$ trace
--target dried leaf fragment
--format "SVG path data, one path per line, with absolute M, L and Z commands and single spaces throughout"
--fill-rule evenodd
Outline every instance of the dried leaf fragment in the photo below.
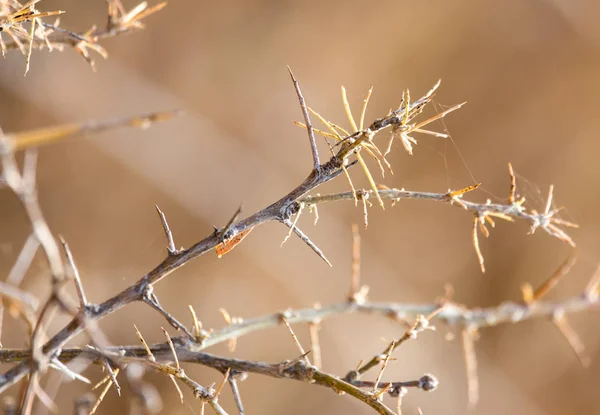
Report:
M 243 239 L 255 228 L 252 227 L 241 232 L 237 234 L 233 237 L 219 244 L 214 248 L 219 258 L 226 254 L 236 247 L 240 243 L 244 240 Z

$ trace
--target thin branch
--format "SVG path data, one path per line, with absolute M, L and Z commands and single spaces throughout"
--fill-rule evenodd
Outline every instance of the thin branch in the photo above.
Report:
M 28 237 L 7 278 L 6 282 L 14 286 L 19 286 L 31 264 L 40 244 L 36 236 L 32 233 Z
M 339 393 L 344 392 L 368 405 L 380 414 L 389 415 L 395 415 L 394 412 L 366 391 L 333 375 L 324 372 L 310 365 L 302 358 L 291 361 L 273 364 L 235 359 L 222 357 L 195 351 L 175 345 L 179 361 L 200 364 L 213 368 L 225 374 L 229 368 L 232 371 L 258 374 L 280 379 L 291 379 L 308 383 L 313 383 L 327 387 Z M 119 359 L 122 364 L 130 364 L 135 362 L 164 373 L 172 375 L 183 381 L 186 385 L 192 388 L 195 396 L 209 403 L 216 403 L 216 395 L 214 391 L 210 391 L 202 387 L 187 377 L 182 371 L 170 366 L 132 356 L 128 353 L 121 353 L 121 357 L 115 354 L 115 359 Z M 172 361 L 172 351 L 153 352 L 158 361 Z M 421 389 L 426 390 L 424 385 Z
M 282 315 L 289 324 L 309 323 L 318 319 L 322 320 L 346 314 L 358 313 L 370 315 L 379 315 L 397 321 L 404 321 L 415 318 L 420 315 L 426 316 L 438 311 L 432 320 L 460 330 L 467 328 L 478 329 L 505 324 L 510 324 L 533 319 L 550 319 L 560 310 L 566 314 L 600 309 L 600 297 L 592 301 L 585 296 L 578 295 L 559 302 L 537 301 L 534 308 L 522 302 L 504 302 L 496 307 L 480 308 L 469 308 L 447 301 L 442 309 L 438 304 L 428 304 L 381 302 L 366 302 L 361 304 L 347 301 L 331 305 L 286 311 L 243 320 L 213 331 L 210 336 L 200 345 L 192 341 L 195 350 L 202 350 L 244 335 L 282 325 Z M 0 363 L 13 363 L 27 361 L 31 355 L 30 349 L 0 349 Z M 144 357 L 148 355 L 146 349 L 140 346 L 107 347 L 106 352 L 124 351 L 128 354 Z M 63 348 L 60 356 L 61 360 L 70 360 L 90 351 L 79 348 Z M 172 353 L 167 343 L 149 346 L 153 354 Z M 175 344 L 186 344 L 190 342 L 186 336 L 172 338 Z M 180 360 L 185 361 L 179 353 Z
M 427 200 L 451 204 L 455 204 L 464 209 L 475 213 L 481 216 L 491 215 L 505 218 L 512 218 L 524 220 L 536 227 L 542 227 L 547 233 L 573 245 L 570 240 L 565 239 L 566 234 L 560 234 L 551 226 L 553 222 L 559 223 L 554 217 L 557 211 L 550 211 L 546 214 L 540 214 L 533 210 L 529 212 L 520 204 L 480 203 L 460 199 L 458 204 L 456 199 L 448 198 L 449 193 L 439 193 L 410 191 L 402 189 L 378 189 L 377 193 L 383 199 L 387 199 L 398 201 L 403 199 L 410 200 Z M 304 203 L 307 207 L 323 203 L 350 200 L 354 200 L 355 195 L 351 192 L 342 192 L 333 194 L 308 196 L 299 199 L 297 203 Z M 362 189 L 357 191 L 363 192 L 366 195 L 371 196 L 373 190 Z
M 0 281 L 0 297 L 7 300 L 10 304 L 12 302 L 19 303 L 30 309 L 33 313 L 39 306 L 39 301 L 36 297 L 29 293 L 11 285 L 4 283 Z
M 81 123 L 72 123 L 26 131 L 18 133 L 13 133 L 5 134 L 4 138 L 10 144 L 13 151 L 17 151 L 52 143 L 78 135 L 83 135 L 91 133 L 95 133 L 122 127 L 148 128 L 152 124 L 168 120 L 182 113 L 178 110 L 167 112 L 159 112 L 137 115 L 130 117 L 122 117 L 109 119 L 98 121 L 91 120 Z
M 427 330 L 431 330 L 434 328 L 430 324 L 431 319 L 438 315 L 445 308 L 438 306 L 427 316 L 420 314 L 417 315 L 413 324 L 398 340 L 393 340 L 382 353 L 376 355 L 357 369 L 349 372 L 344 378 L 346 381 L 350 381 L 358 379 L 365 373 L 379 364 L 380 362 L 388 360 L 391 354 L 398 346 L 411 339 L 416 339 L 417 335 L 422 332 Z

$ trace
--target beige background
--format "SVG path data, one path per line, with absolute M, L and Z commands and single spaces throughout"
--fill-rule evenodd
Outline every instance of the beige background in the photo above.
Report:
M 34 54 L 31 73 L 23 79 L 24 58 L 14 53 L 0 63 L 0 125 L 7 132 L 65 122 L 182 108 L 187 115 L 145 131 L 120 131 L 58 144 L 41 150 L 38 178 L 42 205 L 52 230 L 65 236 L 74 251 L 90 299 L 99 303 L 135 281 L 164 257 L 164 239 L 153 205 L 158 204 L 167 214 L 178 245 L 189 246 L 228 220 L 242 200 L 247 214 L 265 206 L 299 183 L 310 170 L 310 155 L 305 134 L 290 121 L 302 118 L 285 65 L 290 65 L 301 82 L 308 103 L 331 119 L 347 126 L 340 102 L 339 85 L 346 85 L 356 113 L 369 86 L 375 88 L 367 119 L 371 121 L 399 104 L 403 89 L 409 87 L 415 96 L 428 90 L 440 77 L 444 81 L 436 99 L 439 108 L 468 100 L 468 105 L 435 127 L 452 133 L 453 142 L 422 136 L 412 158 L 397 143 L 391 157 L 396 175 L 377 180 L 393 187 L 440 192 L 483 181 L 474 199 L 505 198 L 508 190 L 507 161 L 511 161 L 520 176 L 520 191 L 539 209 L 549 184 L 555 184 L 557 205 L 567 207 L 562 216 L 582 224 L 573 234 L 581 252 L 578 265 L 550 298 L 557 299 L 580 293 L 598 263 L 599 194 L 597 110 L 600 93 L 600 27 L 596 23 L 600 6 L 593 2 L 553 1 L 230 1 L 174 1 L 160 14 L 149 18 L 147 31 L 104 42 L 110 56 L 94 73 L 75 52 Z M 456 208 L 431 203 L 406 201 L 384 212 L 371 208 L 369 229 L 363 233 L 363 274 L 373 300 L 431 302 L 449 282 L 455 287 L 455 299 L 470 306 L 487 306 L 518 299 L 522 282 L 542 283 L 570 252 L 569 247 L 541 232 L 530 237 L 526 224 L 500 224 L 482 244 L 488 271 L 482 276 L 471 246 L 470 215 Z M 159 284 L 156 291 L 165 308 L 187 321 L 187 304 L 193 304 L 207 327 L 221 327 L 220 306 L 234 315 L 248 317 L 284 309 L 343 300 L 349 285 L 351 241 L 350 224 L 362 221 L 362 211 L 349 203 L 322 207 L 316 228 L 307 214 L 300 224 L 335 264 L 332 270 L 296 239 L 279 248 L 287 229 L 271 223 L 259 229 L 225 259 L 206 254 Z M 485 330 L 478 344 L 482 397 L 475 414 L 599 414 L 599 358 L 586 370 L 582 369 L 562 336 L 549 321 L 537 321 Z M 441 388 L 430 394 L 411 390 L 405 401 L 404 413 L 466 413 L 466 385 L 460 342 L 445 340 L 445 327 L 401 347 L 385 376 L 395 380 L 414 379 L 429 371 L 439 377 Z M 370 413 L 367 407 L 318 387 L 252 376 L 240 386 L 247 414 Z M 322 332 L 323 359 L 326 370 L 342 375 L 403 331 L 400 325 L 372 317 L 345 316 L 325 323 Z M 146 307 L 134 305 L 101 322 L 113 343 L 135 343 L 134 322 L 150 341 L 161 341 L 163 321 Z M 0 268 L 7 273 L 29 231 L 16 199 L 5 190 L 0 195 Z M 276 361 L 295 357 L 297 352 L 285 330 L 280 328 L 241 338 L 235 357 Z M 41 10 L 66 9 L 63 26 L 83 31 L 93 23 L 105 24 L 104 1 L 43 1 Z M 592 312 L 570 317 L 592 357 L 599 355 L 598 315 Z M 181 406 L 167 378 L 149 376 L 160 388 L 168 414 L 199 414 L 199 405 L 190 398 Z M 48 291 L 48 278 L 40 255 L 27 278 L 24 287 L 41 296 Z M 71 412 L 73 398 L 86 390 L 84 385 L 67 384 L 57 401 L 63 414 Z M 6 346 L 21 346 L 22 328 L 9 320 L 2 339 Z M 99 413 L 126 413 L 127 403 L 112 391 Z M 203 384 L 219 381 L 218 373 L 190 367 L 185 370 Z M 321 191 L 347 188 L 342 179 Z M 223 405 L 235 414 L 228 390 Z M 297 328 L 306 345 L 307 329 Z M 211 350 L 229 356 L 224 347 Z M 356 169 L 357 183 L 365 183 Z

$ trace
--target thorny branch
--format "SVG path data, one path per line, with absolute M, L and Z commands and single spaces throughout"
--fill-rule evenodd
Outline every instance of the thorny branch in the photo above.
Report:
M 284 324 L 283 315 L 290 324 L 308 323 L 350 313 L 378 314 L 396 321 L 421 320 L 423 315 L 435 313 L 432 319 L 459 331 L 471 331 L 500 324 L 513 323 L 534 318 L 551 318 L 558 313 L 568 313 L 600 308 L 598 296 L 590 296 L 585 294 L 558 303 L 540 302 L 530 305 L 524 302 L 505 303 L 495 307 L 480 309 L 470 309 L 454 303 L 434 304 L 374 303 L 369 302 L 359 303 L 350 301 L 323 307 L 292 310 L 241 321 L 211 332 L 208 337 L 199 342 L 192 341 L 186 336 L 171 338 L 179 362 L 203 364 L 223 372 L 228 368 L 241 373 L 252 373 L 282 378 L 290 378 L 307 382 L 311 382 L 314 378 L 306 378 L 306 373 L 317 369 L 306 365 L 304 358 L 290 363 L 270 364 L 218 357 L 201 351 L 207 348 L 242 336 L 249 333 Z M 126 364 L 148 355 L 148 350 L 156 361 L 173 361 L 172 345 L 168 342 L 149 346 L 114 346 L 106 349 L 105 353 L 117 362 Z M 103 363 L 103 356 L 93 349 L 85 348 L 64 348 L 57 357 L 61 362 L 66 363 L 77 358 L 93 359 L 98 365 Z M 359 380 L 356 376 L 377 365 L 388 351 L 382 354 L 376 355 L 371 361 L 355 372 L 351 372 L 342 380 L 358 388 L 373 387 L 373 382 Z M 13 363 L 26 361 L 31 355 L 30 350 L 20 349 L 0 349 L 0 363 Z M 415 386 L 413 382 L 393 382 L 388 392 L 392 397 L 399 387 Z M 318 379 L 316 383 L 332 385 L 333 379 L 320 372 L 314 372 Z M 411 337 L 416 328 L 413 326 L 401 339 L 399 343 Z M 420 389 L 431 387 L 431 382 L 425 384 L 421 380 Z M 336 389 L 347 391 L 336 381 Z M 281 371 L 282 364 L 286 369 Z
M 397 202 L 404 200 L 428 200 L 451 204 L 472 212 L 479 216 L 490 216 L 499 217 L 506 220 L 521 219 L 530 223 L 532 232 L 539 228 L 573 246 L 575 245 L 572 239 L 566 235 L 560 234 L 550 225 L 555 224 L 567 225 L 565 222 L 555 217 L 556 211 L 540 213 L 529 211 L 521 204 L 502 204 L 489 202 L 479 203 L 456 198 L 451 196 L 452 192 L 442 193 L 411 191 L 403 189 L 377 189 L 379 197 Z M 333 194 L 301 197 L 297 202 L 310 206 L 324 203 L 355 199 L 351 191 Z M 368 199 L 373 195 L 375 191 L 364 189 L 360 189 L 356 191 Z
M 52 294 L 43 307 L 32 334 L 30 350 L 0 349 L 0 362 L 17 364 L 0 377 L 0 393 L 29 374 L 21 405 L 22 413 L 29 413 L 35 395 L 45 399 L 38 381 L 50 359 L 65 362 L 81 356 L 107 365 L 108 359 L 119 367 L 106 378 L 104 394 L 117 379 L 120 368 L 136 363 L 164 373 L 192 388 L 196 397 L 210 404 L 216 413 L 226 413 L 217 403 L 218 394 L 203 387 L 187 377 L 179 362 L 192 362 L 208 365 L 226 374 L 223 385 L 231 375 L 250 372 L 320 384 L 339 392 L 344 392 L 364 402 L 381 414 L 394 414 L 380 400 L 382 393 L 401 397 L 403 388 L 414 386 L 426 390 L 432 390 L 438 382 L 427 376 L 417 381 L 382 383 L 383 389 L 377 391 L 382 371 L 375 382 L 360 380 L 359 376 L 382 361 L 381 354 L 343 379 L 326 373 L 311 365 L 304 353 L 300 359 L 276 364 L 270 364 L 217 357 L 201 352 L 205 348 L 229 340 L 233 340 L 247 333 L 287 322 L 291 324 L 320 322 L 327 317 L 352 312 L 378 313 L 397 319 L 411 318 L 416 321 L 403 337 L 391 344 L 385 352 L 385 363 L 389 361 L 391 352 L 401 343 L 427 328 L 431 319 L 474 331 L 479 328 L 537 317 L 551 317 L 566 328 L 563 317 L 566 312 L 586 310 L 598 307 L 597 283 L 583 295 L 558 303 L 546 303 L 537 298 L 532 302 L 506 303 L 492 309 L 469 309 L 447 301 L 442 304 L 417 305 L 393 303 L 373 303 L 366 301 L 366 291 L 356 292 L 359 285 L 355 280 L 349 301 L 329 306 L 279 313 L 245 321 L 237 320 L 223 329 L 210 332 L 202 330 L 194 312 L 194 329 L 189 330 L 161 307 L 154 292 L 154 285 L 185 264 L 214 248 L 220 257 L 233 249 L 254 227 L 270 221 L 276 221 L 286 225 L 322 258 L 329 263 L 320 249 L 290 219 L 304 208 L 331 201 L 363 199 L 366 215 L 367 199 L 374 194 L 383 208 L 383 199 L 424 199 L 456 204 L 474 213 L 487 237 L 486 221 L 493 225 L 492 216 L 508 220 L 522 219 L 530 222 L 533 231 L 539 227 L 561 240 L 573 245 L 573 241 L 559 226 L 575 226 L 554 217 L 558 210 L 551 210 L 552 188 L 544 212 L 526 211 L 523 199 L 515 201 L 513 183 L 508 205 L 464 201 L 461 196 L 479 187 L 475 185 L 443 194 L 386 189 L 376 186 L 360 151 L 372 156 L 381 168 L 389 164 L 373 140 L 384 129 L 391 128 L 393 137 L 398 137 L 410 154 L 416 141 L 408 133 L 438 134 L 421 128 L 461 106 L 457 106 L 418 124 L 411 122 L 431 100 L 438 84 L 419 100 L 412 102 L 407 90 L 400 108 L 364 127 L 364 117 L 370 93 L 365 100 L 359 125 L 355 123 L 343 89 L 344 106 L 354 132 L 350 134 L 306 107 L 297 80 L 291 75 L 305 119 L 314 165 L 307 178 L 289 193 L 262 210 L 238 222 L 239 210 L 228 224 L 187 249 L 177 250 L 164 214 L 159 213 L 167 239 L 168 257 L 134 284 L 101 304 L 88 304 L 70 250 L 65 246 L 79 296 L 79 311 L 61 294 L 66 275 L 60 251 L 41 214 L 34 186 L 36 146 L 78 133 L 91 132 L 122 125 L 142 126 L 169 117 L 170 113 L 145 116 L 99 123 L 74 124 L 19 134 L 6 134 L 0 139 L 3 181 L 20 199 L 29 217 L 35 238 L 45 252 L 54 284 Z M 167 336 L 168 342 L 148 347 L 142 339 L 143 347 L 128 346 L 81 349 L 64 349 L 66 343 L 93 323 L 135 301 L 145 302 L 162 314 L 172 326 L 186 334 L 180 337 Z M 119 32 L 117 20 L 135 22 L 150 13 L 140 8 L 127 14 L 121 10 L 120 1 L 111 1 L 107 32 Z M 43 344 L 44 322 L 57 309 L 65 310 L 73 316 L 73 320 Z M 311 191 L 341 174 L 345 175 L 354 191 L 324 196 L 308 196 Z M 329 160 L 320 165 L 314 136 L 315 132 L 337 140 Z M 355 190 L 347 170 L 358 162 L 372 185 L 370 190 Z M 310 111 L 333 132 L 329 133 L 313 129 L 308 116 Z M 26 149 L 25 169 L 21 175 L 15 161 L 14 152 Z M 18 295 L 12 302 L 24 302 L 26 296 Z M 177 362 L 175 368 L 159 361 Z M 373 388 L 373 392 L 365 392 L 359 388 Z
M 316 320 L 321 321 L 343 315 L 357 313 L 372 315 L 378 315 L 402 322 L 415 320 L 420 316 L 427 316 L 435 313 L 432 321 L 445 324 L 454 329 L 461 330 L 465 328 L 472 330 L 493 327 L 503 324 L 511 324 L 533 319 L 550 319 L 557 313 L 562 312 L 568 314 L 592 310 L 600 310 L 600 297 L 595 295 L 583 294 L 568 298 L 559 302 L 539 301 L 531 305 L 524 302 L 505 302 L 495 307 L 483 308 L 468 308 L 462 305 L 445 301 L 443 305 L 430 303 L 361 302 L 347 301 L 330 305 L 293 310 L 293 309 L 244 320 L 213 331 L 201 341 L 193 344 L 190 349 L 199 351 L 254 332 L 283 325 L 282 316 L 290 324 L 310 323 Z M 0 363 L 13 363 L 27 360 L 31 354 L 29 350 L 13 349 L 1 349 L 0 354 Z M 145 355 L 146 349 L 142 346 L 117 346 L 106 349 L 116 352 L 120 349 L 137 356 Z M 58 358 L 71 360 L 86 350 L 79 348 L 63 348 Z M 168 348 L 166 344 L 149 345 L 154 355 Z M 191 342 L 188 336 L 173 337 L 181 346 Z

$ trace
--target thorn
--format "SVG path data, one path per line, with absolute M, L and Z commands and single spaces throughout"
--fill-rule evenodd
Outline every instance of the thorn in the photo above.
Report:
M 218 396 L 219 396 L 225 384 L 228 380 L 230 375 L 231 370 L 230 366 L 225 373 L 223 378 L 220 384 L 217 388 L 213 395 L 213 400 L 218 400 Z
M 552 318 L 553 323 L 554 323 L 563 335 L 571 347 L 576 356 L 583 367 L 587 367 L 590 365 L 591 361 L 590 357 L 585 353 L 585 346 L 575 331 L 569 323 L 565 315 L 564 311 L 559 309 L 554 314 Z
M 149 360 L 154 361 L 156 360 L 149 347 L 147 343 L 140 332 L 135 324 L 134 323 L 134 328 L 138 337 L 142 344 L 148 356 Z
M 59 235 L 60 240 L 66 255 L 68 263 L 72 271 L 75 285 L 78 295 L 80 303 L 81 311 L 84 312 L 86 307 L 88 303 L 81 281 L 79 272 L 74 260 L 73 256 L 68 244 L 63 237 Z
M 196 337 L 196 339 L 199 339 L 201 335 L 202 325 L 202 323 L 198 319 L 195 311 L 192 305 L 188 305 L 192 318 L 194 327 L 194 333 L 193 333 Z
M 280 316 L 281 319 L 288 329 L 293 339 L 293 340 L 301 354 L 301 358 L 303 358 L 305 362 L 306 363 L 310 365 L 310 361 L 307 356 L 310 352 L 311 351 L 307 352 L 306 353 L 301 344 L 292 328 L 288 322 L 285 318 L 286 317 Z
M 162 224 L 167 240 L 168 244 L 167 245 L 167 249 L 169 256 L 178 255 L 178 250 L 176 249 L 172 233 L 170 229 L 165 215 L 157 205 L 155 205 L 158 214 Z
M 516 177 L 511 163 L 509 161 L 508 166 L 510 178 L 510 187 L 508 201 L 509 204 L 512 205 L 515 203 L 516 183 Z
M 558 268 L 551 276 L 551 277 L 542 284 L 533 294 L 531 299 L 532 303 L 539 300 L 547 294 L 559 281 L 563 277 L 568 274 L 571 269 L 575 263 L 577 257 L 577 253 L 575 250 Z
M 315 138 L 313 129 L 308 112 L 303 95 L 302 95 L 299 83 L 296 79 L 291 69 L 288 64 L 288 70 L 295 88 L 302 111 L 305 121 L 310 143 L 313 160 L 313 166 L 315 171 L 318 172 L 320 171 L 320 162 Z
M 293 226 L 292 222 L 288 219 L 281 221 L 287 226 L 293 229 L 294 233 L 304 242 L 323 260 L 331 267 L 333 266 L 328 259 L 327 259 L 322 251 L 296 226 Z
M 476 334 L 476 329 L 471 329 L 467 328 L 462 331 L 463 348 L 468 386 L 468 400 L 469 408 L 474 408 L 479 400 L 479 390 L 478 365 L 476 356 L 474 343 Z
M 320 321 L 314 321 L 309 324 L 309 331 L 311 342 L 311 347 L 313 354 L 313 363 L 316 368 L 321 368 L 322 366 L 321 350 L 319 338 L 319 333 L 321 326 Z
M 170 335 L 169 334 L 162 326 L 161 328 L 166 338 L 172 353 L 176 366 L 176 370 L 178 371 L 180 370 L 180 366 L 176 351 Z
M 379 373 L 376 379 L 373 389 L 372 393 L 377 395 L 377 390 L 385 369 L 390 359 L 391 354 L 395 347 L 395 341 L 392 341 L 391 347 L 388 349 L 388 353 L 386 355 Z M 390 385 L 388 385 L 387 389 L 385 389 L 380 394 L 379 392 L 378 396 L 384 393 L 384 391 L 388 389 L 389 389 Z
M 474 215 L 473 225 L 472 238 L 473 244 L 480 266 L 482 273 L 485 273 L 484 258 L 481 252 L 479 244 L 478 235 L 478 230 L 479 218 L 477 214 Z
M 234 214 L 230 219 L 224 228 L 220 231 L 219 232 L 219 239 L 220 243 L 224 243 L 226 235 L 230 230 L 242 211 L 243 204 L 242 202 Z

